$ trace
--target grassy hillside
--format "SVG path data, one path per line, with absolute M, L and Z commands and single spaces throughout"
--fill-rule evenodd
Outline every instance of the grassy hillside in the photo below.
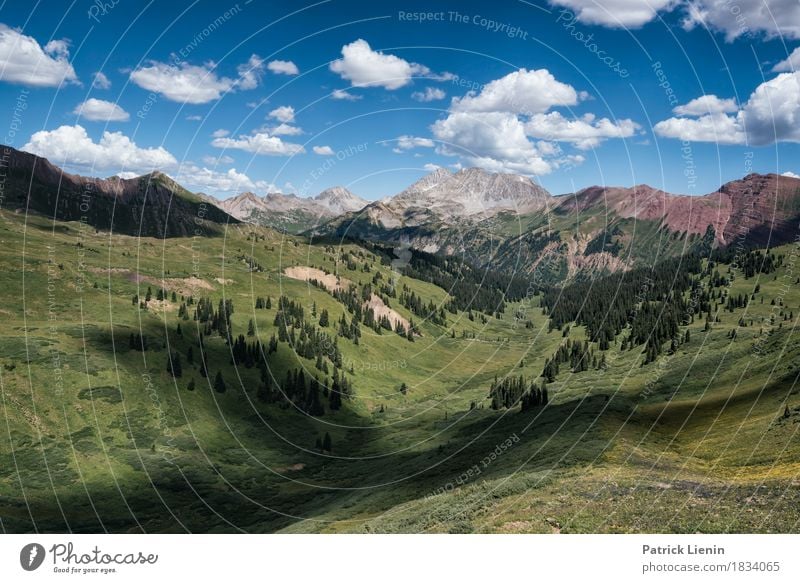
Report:
M 553 330 L 536 294 L 506 305 L 501 314 L 445 309 L 443 324 L 424 319 L 387 295 L 390 308 L 418 325 L 413 340 L 361 324 L 359 344 L 336 333 L 339 320 L 353 315 L 326 289 L 282 275 L 287 267 L 306 266 L 327 270 L 357 285 L 390 283 L 438 306 L 448 305 L 450 290 L 394 272 L 388 260 L 359 245 L 327 246 L 259 227 L 232 224 L 221 237 L 156 239 L 109 235 L 81 225 L 4 212 L 0 214 L 0 289 L 5 326 L 0 354 L 4 429 L 0 442 L 0 526 L 7 532 L 33 531 L 464 532 L 797 531 L 800 401 L 795 383 L 800 357 L 794 327 L 800 308 L 794 246 L 774 250 L 784 258 L 777 270 L 715 288 L 727 297 L 753 296 L 748 305 L 720 311 L 709 331 L 702 316 L 680 329 L 691 338 L 645 365 L 641 347 L 623 349 L 621 336 L 606 352 L 606 366 L 573 373 L 564 365 L 549 387 L 549 403 L 521 414 L 519 406 L 494 410 L 488 397 L 492 382 L 510 375 L 536 379 L 562 342 L 588 339 L 583 325 Z M 201 376 L 200 337 L 209 325 L 192 318 L 199 299 L 232 301 L 231 331 L 267 346 L 274 333 L 280 295 L 302 305 L 305 322 L 336 339 L 344 376 L 354 389 L 337 411 L 323 398 L 324 415 L 311 416 L 284 398 L 263 399 L 260 367 L 233 364 L 232 348 L 216 330 L 203 336 L 208 377 Z M 298 356 L 291 342 L 277 342 L 277 350 L 263 356 L 270 384 L 278 388 L 291 368 L 329 381 L 313 359 Z M 169 353 L 180 354 L 181 377 L 168 373 Z M 147 337 L 147 351 L 131 345 L 130 335 Z M 226 391 L 215 390 L 216 373 L 223 377 Z M 319 327 L 322 311 L 329 313 L 330 326 Z M 332 446 L 321 449 L 326 433 Z

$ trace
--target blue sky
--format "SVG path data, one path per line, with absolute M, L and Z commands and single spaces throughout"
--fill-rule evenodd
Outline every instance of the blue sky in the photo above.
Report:
M 0 8 L 0 90 L 7 105 L 0 141 L 43 155 L 75 172 L 100 176 L 140 174 L 158 167 L 193 189 L 225 197 L 247 189 L 262 195 L 273 188 L 310 196 L 330 186 L 344 185 L 369 200 L 395 193 L 437 166 L 455 169 L 470 166 L 529 175 L 556 195 L 595 184 L 624 185 L 647 183 L 675 193 L 704 194 L 749 172 L 800 172 L 800 49 L 800 4 L 794 0 L 698 0 L 691 4 L 670 0 L 595 0 L 464 2 L 241 2 L 152 3 L 121 0 L 104 2 L 3 2 Z

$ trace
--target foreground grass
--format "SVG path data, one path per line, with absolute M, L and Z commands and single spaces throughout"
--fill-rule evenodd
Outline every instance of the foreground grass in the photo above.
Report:
M 388 279 L 394 275 L 371 254 L 352 245 L 334 249 L 253 227 L 229 229 L 224 237 L 162 240 L 125 237 L 3 212 L 0 221 L 0 289 L 5 326 L 0 342 L 3 429 L 0 441 L 0 524 L 5 531 L 396 532 L 797 532 L 800 402 L 794 382 L 800 362 L 792 319 L 769 324 L 772 298 L 781 297 L 785 310 L 800 314 L 800 296 L 789 266 L 758 280 L 760 291 L 747 309 L 723 314 L 708 333 L 700 319 L 688 326 L 692 340 L 658 362 L 642 367 L 640 351 L 611 347 L 608 370 L 561 374 L 551 388 L 551 406 L 529 413 L 489 410 L 486 397 L 491 379 L 509 374 L 535 377 L 563 339 L 560 331 L 549 331 L 535 296 L 484 322 L 449 313 L 446 328 L 421 322 L 422 335 L 412 343 L 394 334 L 377 335 L 366 328 L 360 345 L 338 339 L 357 394 L 342 411 L 315 418 L 257 400 L 258 370 L 231 366 L 229 349 L 220 338 L 208 338 L 210 376 L 222 370 L 229 390 L 221 394 L 185 360 L 182 378 L 174 379 L 166 372 L 166 349 L 184 353 L 197 342 L 197 323 L 177 319 L 178 301 L 155 302 L 144 311 L 130 300 L 162 285 L 177 294 L 234 300 L 233 332 L 244 333 L 251 318 L 262 342 L 272 336 L 275 310 L 255 310 L 255 297 L 288 296 L 329 311 L 333 322 L 346 310 L 329 293 L 280 275 L 290 264 L 324 267 L 356 282 L 370 280 L 377 269 Z M 269 362 L 277 377 L 290 366 L 314 367 L 282 343 Z M 398 283 L 437 303 L 447 300 L 447 290 L 400 275 Z M 145 353 L 128 348 L 129 333 L 146 333 L 155 346 Z M 327 431 L 334 442 L 331 454 L 315 451 L 315 440 Z M 752 293 L 756 280 L 735 280 L 728 293 Z M 523 307 L 531 326 L 514 326 L 513 313 Z M 344 252 L 357 256 L 355 271 L 338 260 Z M 754 323 L 728 338 L 742 316 Z M 407 318 L 414 316 L 396 302 L 391 306 Z M 250 271 L 247 258 L 255 260 L 263 270 Z M 574 326 L 571 338 L 584 338 L 584 331 Z

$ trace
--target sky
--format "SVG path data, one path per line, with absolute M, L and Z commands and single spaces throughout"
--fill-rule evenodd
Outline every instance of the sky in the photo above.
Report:
M 310 196 L 338 184 L 369 200 L 393 195 L 439 166 L 454 171 L 470 166 L 527 175 L 556 195 L 595 185 L 629 186 L 643 183 L 679 194 L 702 195 L 751 172 L 800 174 L 800 3 L 795 0 L 544 0 L 370 2 L 335 0 L 316 2 L 226 0 L 169 3 L 126 0 L 0 2 L 0 93 L 6 106 L 0 118 L 0 142 L 42 156 L 72 172 L 94 176 L 136 176 L 158 169 L 193 190 L 224 198 L 248 190 L 260 195 L 273 191 Z

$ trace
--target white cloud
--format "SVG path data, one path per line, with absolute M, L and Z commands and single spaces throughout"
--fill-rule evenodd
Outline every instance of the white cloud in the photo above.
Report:
M 453 98 L 451 106 L 452 111 L 473 112 L 486 112 L 499 111 L 529 115 L 544 112 L 554 106 L 570 106 L 587 97 L 585 93 L 579 93 L 570 85 L 557 81 L 549 71 L 545 69 L 527 71 L 523 68 L 485 85 L 479 93 L 472 91 L 462 98 Z
M 94 75 L 92 86 L 94 88 L 102 90 L 108 89 L 111 87 L 111 83 L 104 73 L 98 71 Z
M 257 54 L 252 54 L 247 63 L 238 66 L 236 71 L 240 74 L 237 83 L 238 87 L 243 90 L 248 90 L 255 89 L 258 85 L 261 79 L 261 75 L 265 68 L 264 62 Z
M 188 121 L 202 121 L 203 119 L 203 117 L 199 115 L 189 115 L 184 118 Z
M 117 176 L 123 179 L 131 179 L 135 178 L 139 176 L 140 175 L 135 172 L 125 171 L 123 171 L 116 173 L 116 177 Z
M 731 2 L 731 0 L 691 0 L 686 3 L 686 15 L 683 21 L 684 28 L 690 30 L 697 26 L 703 26 L 725 35 L 726 41 L 730 42 L 740 37 L 755 34 L 763 34 L 766 38 L 782 37 L 795 39 L 800 38 L 800 3 L 795 0 L 756 0 Z
M 790 171 L 786 171 L 781 174 L 781 176 L 783 176 L 791 178 L 800 179 L 800 175 Z
M 52 40 L 42 48 L 34 38 L 0 23 L 0 80 L 13 83 L 37 87 L 54 87 L 64 83 L 78 82 L 76 73 L 69 61 L 68 43 L 62 40 Z
M 441 166 L 431 163 L 427 163 L 422 167 L 427 171 L 432 172 L 437 170 L 441 168 Z
M 230 134 L 229 130 L 223 129 L 217 129 L 212 133 L 212 137 L 215 138 L 219 138 L 228 136 Z
M 141 148 L 120 132 L 104 132 L 99 142 L 93 142 L 83 127 L 79 125 L 69 126 L 65 125 L 51 131 L 39 131 L 33 134 L 29 142 L 21 148 L 26 151 L 45 157 L 55 164 L 76 166 L 92 170 L 129 171 L 144 173 L 154 170 L 174 167 L 177 163 L 176 158 L 162 147 L 152 148 Z
M 269 112 L 268 116 L 278 120 L 278 121 L 286 123 L 294 121 L 295 111 L 292 106 L 281 106 Z
M 411 97 L 416 100 L 420 102 L 429 102 L 437 100 L 441 100 L 446 97 L 446 93 L 442 90 L 438 88 L 427 87 L 424 92 L 416 92 L 412 93 Z
M 434 141 L 428 138 L 417 137 L 408 135 L 402 135 L 396 139 L 396 146 L 393 151 L 398 153 L 420 147 L 433 148 L 435 145 Z
M 264 131 L 246 135 L 241 135 L 237 138 L 233 138 L 223 137 L 214 139 L 211 143 L 214 147 L 238 149 L 262 155 L 277 156 L 287 156 L 305 152 L 305 150 L 301 145 L 282 141 L 279 137 L 272 135 L 268 131 Z
M 223 155 L 218 157 L 212 156 L 207 155 L 202 158 L 203 163 L 208 165 L 215 166 L 219 164 L 228 165 L 226 164 L 231 164 L 235 161 L 231 156 Z
M 800 69 L 800 47 L 796 47 L 788 57 L 775 65 L 772 70 L 774 72 L 788 72 Z
M 668 12 L 679 6 L 683 14 L 682 25 L 687 31 L 699 26 L 724 34 L 726 41 L 730 42 L 742 36 L 761 34 L 768 38 L 781 37 L 796 39 L 800 38 L 800 3 L 794 0 L 579 0 L 549 0 L 552 5 L 566 9 L 557 16 L 560 26 L 572 25 L 573 19 L 585 24 L 593 24 L 613 28 L 637 28 L 656 19 L 658 14 Z
M 338 74 L 344 79 L 350 81 L 352 86 L 364 86 L 383 87 L 389 90 L 395 90 L 408 84 L 414 76 L 429 76 L 432 72 L 423 65 L 409 62 L 394 55 L 372 50 L 369 44 L 364 39 L 359 39 L 342 47 L 342 58 L 331 63 L 329 67 L 331 71 Z
M 281 123 L 281 124 L 273 128 L 266 130 L 275 135 L 299 135 L 303 133 L 302 129 L 296 126 L 289 124 L 285 123 Z
M 207 103 L 219 99 L 224 93 L 238 89 L 246 90 L 255 88 L 258 84 L 260 74 L 263 70 L 263 61 L 256 55 L 252 55 L 247 63 L 241 65 L 236 69 L 240 76 L 235 79 L 217 76 L 215 63 L 208 63 L 202 66 L 193 65 L 183 62 L 177 65 L 152 61 L 147 66 L 134 70 L 130 75 L 131 81 L 144 89 L 158 93 L 170 100 L 181 103 L 194 104 Z
M 435 122 L 431 127 L 434 137 L 443 143 L 437 147 L 437 153 L 459 157 L 466 163 L 494 171 L 513 172 L 530 175 L 549 173 L 556 169 L 583 163 L 583 155 L 568 155 L 563 152 L 558 142 L 566 142 L 581 150 L 595 147 L 606 139 L 632 137 L 641 127 L 629 118 L 613 121 L 607 118 L 598 119 L 591 112 L 570 120 L 559 112 L 547 112 L 554 107 L 574 105 L 589 96 L 584 92 L 578 92 L 571 86 L 556 80 L 549 71 L 520 69 L 485 85 L 480 92 L 470 91 L 464 97 L 452 99 L 447 118 Z M 395 151 L 400 152 L 417 145 L 410 136 L 402 136 Z
M 292 61 L 274 60 L 268 63 L 267 68 L 272 72 L 276 74 L 296 75 L 300 73 L 296 65 Z
M 268 191 L 271 185 L 267 182 L 254 180 L 233 168 L 221 172 L 189 163 L 181 166 L 175 174 L 174 179 L 191 190 L 215 193 L 228 193 L 246 191 Z
M 725 145 L 742 144 L 746 142 L 746 136 L 737 117 L 721 113 L 717 114 L 710 114 L 696 118 L 671 118 L 657 123 L 654 127 L 655 133 L 663 137 L 679 139 L 686 141 L 714 142 Z
M 656 18 L 657 12 L 674 7 L 676 0 L 550 0 L 550 4 L 567 9 L 573 13 L 571 16 L 564 14 L 559 16 L 561 20 L 559 24 L 574 19 L 585 24 L 595 24 L 615 28 L 637 28 Z
M 734 113 L 739 109 L 734 99 L 730 98 L 722 99 L 714 95 L 704 95 L 690 101 L 689 103 L 675 107 L 672 111 L 678 115 L 691 116 L 700 116 L 708 114 L 727 113 Z
M 341 100 L 356 101 L 362 99 L 362 96 L 358 95 L 354 95 L 344 90 L 336 89 L 331 94 L 331 98 L 337 100 Z
M 91 98 L 75 107 L 73 113 L 91 121 L 101 121 L 105 122 L 120 121 L 128 121 L 130 118 L 129 114 L 121 107 L 114 103 L 94 98 Z
M 319 155 L 330 156 L 334 155 L 334 151 L 328 146 L 315 146 L 312 148 L 314 153 Z
M 708 114 L 696 119 L 682 118 L 671 118 L 658 123 L 654 127 L 656 133 L 664 137 L 693 141 L 715 142 L 722 144 L 736 144 L 765 145 L 777 142 L 800 142 L 800 72 L 782 74 L 758 86 L 738 112 L 730 115 L 724 113 Z
M 508 172 L 516 172 L 524 174 L 545 174 L 551 172 L 559 162 L 544 160 L 544 154 L 526 137 L 524 125 L 515 114 L 504 112 L 471 113 L 453 112 L 445 119 L 436 121 L 431 128 L 435 137 L 444 143 L 438 150 L 441 154 L 459 156 L 471 165 L 481 167 L 491 171 Z
M 567 119 L 558 112 L 552 112 L 547 114 L 534 114 L 525 124 L 525 131 L 528 136 L 544 140 L 570 142 L 580 149 L 587 149 L 597 147 L 604 139 L 613 138 L 625 138 L 633 136 L 640 126 L 628 118 L 614 122 L 606 118 L 596 119 L 593 114 L 587 114 L 577 119 Z

